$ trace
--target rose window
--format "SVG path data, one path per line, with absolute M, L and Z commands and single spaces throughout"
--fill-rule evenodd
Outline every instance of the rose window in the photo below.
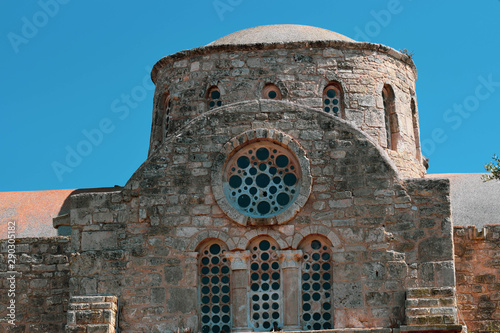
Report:
M 246 146 L 238 151 L 229 161 L 226 165 L 224 176 L 223 185 L 225 195 L 230 204 L 242 214 L 256 218 L 265 218 L 274 216 L 286 210 L 296 199 L 299 192 L 301 173 L 298 161 L 294 154 L 283 147 L 269 141 L 261 141 Z

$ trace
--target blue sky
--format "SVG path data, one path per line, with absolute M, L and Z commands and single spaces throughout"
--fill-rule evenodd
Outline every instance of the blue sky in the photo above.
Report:
M 153 89 L 149 76 L 150 68 L 162 57 L 182 50 L 201 46 L 235 31 L 259 25 L 274 24 L 299 24 L 315 26 L 335 31 L 358 40 L 384 44 L 398 50 L 405 48 L 413 52 L 418 71 L 417 94 L 423 152 L 430 160 L 429 173 L 461 173 L 484 172 L 483 165 L 490 161 L 493 154 L 500 154 L 499 134 L 500 75 L 499 56 L 500 0 L 464 1 L 417 1 L 413 0 L 355 1 L 268 1 L 252 0 L 136 1 L 52 0 L 30 1 L 4 0 L 0 4 L 0 178 L 0 191 L 19 191 L 100 187 L 123 185 L 146 158 L 151 125 Z M 112 113 L 112 105 L 126 96 L 134 96 L 126 114 Z M 66 162 L 69 152 L 78 148 L 86 150 L 86 156 Z M 81 146 L 96 129 L 101 129 L 102 137 L 93 135 L 93 144 Z M 58 163 L 69 167 L 58 174 L 53 168 Z

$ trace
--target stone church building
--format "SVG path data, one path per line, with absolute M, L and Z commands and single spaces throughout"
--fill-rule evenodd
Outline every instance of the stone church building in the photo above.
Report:
M 7 229 L 8 221 L 16 221 L 24 236 L 16 239 L 16 325 L 9 324 L 8 269 L 9 239 L 2 240 L 1 254 L 0 325 L 6 332 L 198 332 L 209 333 L 332 330 L 339 332 L 442 332 L 487 331 L 500 322 L 499 227 L 455 226 L 465 213 L 452 217 L 454 177 L 425 176 L 427 161 L 420 150 L 418 105 L 415 90 L 417 74 L 411 56 L 382 45 L 356 41 L 325 29 L 294 25 L 261 26 L 236 32 L 204 46 L 167 56 L 157 62 L 150 74 L 155 86 L 149 156 L 123 187 L 80 190 L 0 193 L 2 228 Z M 456 184 L 457 191 L 467 191 L 464 174 Z

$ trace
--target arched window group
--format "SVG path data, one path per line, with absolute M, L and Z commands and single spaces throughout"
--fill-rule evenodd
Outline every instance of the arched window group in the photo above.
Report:
M 297 250 L 281 250 L 278 244 L 272 237 L 265 235 L 252 240 L 245 251 L 228 251 L 227 246 L 220 240 L 209 240 L 199 248 L 199 273 L 200 319 L 202 332 L 207 333 L 229 332 L 234 330 L 271 331 L 281 329 L 320 330 L 333 328 L 333 274 L 332 249 L 331 244 L 325 236 L 313 235 L 304 238 Z

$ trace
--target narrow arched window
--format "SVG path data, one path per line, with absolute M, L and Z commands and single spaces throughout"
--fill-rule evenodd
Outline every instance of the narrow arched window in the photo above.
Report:
M 230 332 L 232 324 L 231 316 L 230 287 L 230 269 L 229 264 L 225 255 L 227 248 L 223 242 L 216 240 L 206 244 L 200 249 L 199 264 L 199 282 L 201 319 L 202 333 L 218 333 L 222 331 Z
M 222 102 L 220 90 L 215 86 L 209 89 L 207 93 L 207 109 L 210 110 L 214 109 L 214 108 L 222 106 Z
M 166 138 L 168 135 L 168 131 L 170 122 L 171 114 L 171 99 L 170 95 L 167 91 L 163 96 L 161 104 L 162 105 L 161 109 L 163 113 L 163 138 Z
M 249 294 L 250 302 L 249 317 L 251 327 L 256 331 L 269 331 L 274 328 L 278 327 L 282 327 L 282 306 L 281 301 L 282 297 L 281 292 L 281 271 L 280 263 L 277 252 L 278 246 L 275 240 L 269 237 L 260 237 L 249 244 L 249 250 L 251 254 L 250 265 L 250 290 Z
M 326 87 L 323 92 L 323 111 L 339 117 L 344 118 L 343 114 L 342 105 L 342 92 L 340 84 L 337 82 L 330 82 Z
M 331 306 L 333 302 L 332 287 L 333 284 L 331 259 L 332 255 L 331 244 L 326 238 L 319 236 L 312 236 L 305 239 L 302 243 L 300 247 L 303 253 L 302 268 L 302 306 L 301 323 L 304 330 L 324 330 L 333 328 L 333 310 Z
M 412 119 L 414 135 L 415 144 L 416 152 L 415 156 L 417 160 L 420 160 L 421 155 L 420 154 L 420 141 L 419 134 L 418 119 L 418 115 L 416 109 L 415 101 L 412 97 L 411 101 L 411 105 Z
M 382 91 L 382 95 L 384 108 L 385 122 L 385 127 L 387 142 L 387 149 L 397 150 L 397 146 L 399 135 L 398 123 L 397 116 L 395 110 L 395 100 L 394 93 L 392 89 L 389 85 L 385 85 Z
M 272 84 L 266 84 L 263 89 L 262 91 L 262 95 L 263 99 L 281 100 L 282 99 L 282 95 L 280 90 L 276 85 Z

